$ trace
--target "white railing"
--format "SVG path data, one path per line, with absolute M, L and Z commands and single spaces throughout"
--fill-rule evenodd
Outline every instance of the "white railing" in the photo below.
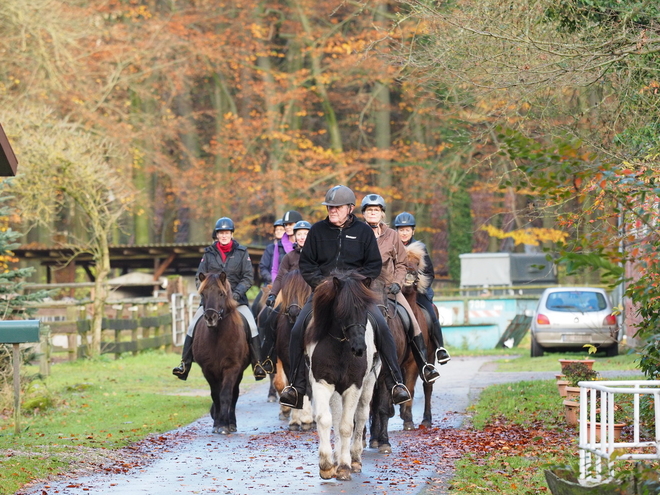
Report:
M 627 460 L 660 460 L 660 407 L 658 403 L 660 399 L 660 381 L 640 380 L 629 380 L 625 381 L 579 381 L 580 392 L 579 451 L 580 457 L 580 482 L 584 484 L 599 483 L 614 476 L 613 463 L 614 459 Z M 623 402 L 623 395 L 632 396 L 633 409 L 632 413 L 633 425 L 632 441 L 620 441 L 615 438 L 615 411 Z M 654 440 L 640 441 L 640 398 L 644 395 L 652 395 L 655 421 Z

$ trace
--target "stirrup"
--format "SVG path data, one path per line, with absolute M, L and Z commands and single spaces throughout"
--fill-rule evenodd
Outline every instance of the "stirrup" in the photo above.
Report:
M 423 381 L 430 384 L 435 382 L 440 376 L 439 372 L 435 368 L 432 364 L 428 363 L 423 366 L 421 374 Z M 432 376 L 429 378 L 427 378 L 427 372 Z
M 183 360 L 177 367 L 173 368 L 172 373 L 174 375 L 182 375 L 186 374 L 187 369 L 186 364 Z
M 263 379 L 267 376 L 267 373 L 263 367 L 261 363 L 257 362 L 254 366 L 253 373 L 255 378 L 255 382 Z
M 396 383 L 392 388 L 390 392 L 392 399 L 394 405 L 398 405 L 403 404 L 412 400 L 412 396 L 406 386 L 402 383 Z M 398 397 L 395 397 L 395 391 L 398 387 L 401 391 L 401 394 L 398 395 Z
M 299 393 L 297 389 L 293 385 L 288 385 L 281 392 L 279 401 L 281 405 L 296 409 L 302 409 L 304 399 L 304 395 Z
M 451 357 L 448 352 L 444 347 L 438 347 L 435 352 L 436 360 L 440 365 L 446 364 L 447 362 L 451 360 Z M 445 356 L 445 357 L 440 358 L 440 356 L 443 351 Z
M 270 357 L 266 357 L 266 359 L 261 363 L 261 367 L 267 374 L 271 374 L 275 372 L 275 365 L 271 359 Z

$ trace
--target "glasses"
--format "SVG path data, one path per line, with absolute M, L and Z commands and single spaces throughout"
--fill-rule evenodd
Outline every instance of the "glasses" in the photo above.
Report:
M 327 208 L 328 211 L 337 210 L 339 210 L 345 206 L 348 206 L 346 205 L 334 206 L 328 205 Z

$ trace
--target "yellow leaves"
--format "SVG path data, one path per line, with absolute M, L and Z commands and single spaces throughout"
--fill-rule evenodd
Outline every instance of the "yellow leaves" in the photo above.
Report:
M 255 23 L 252 23 L 249 27 L 249 29 L 252 35 L 255 39 L 267 39 L 268 33 L 269 32 L 265 29 L 266 28 Z
M 485 231 L 491 236 L 499 239 L 510 238 L 514 241 L 515 245 L 527 244 L 536 245 L 546 242 L 564 242 L 568 236 L 568 233 L 556 229 L 536 228 L 528 228 L 515 230 L 510 232 L 506 232 L 491 225 L 485 225 L 480 228 Z

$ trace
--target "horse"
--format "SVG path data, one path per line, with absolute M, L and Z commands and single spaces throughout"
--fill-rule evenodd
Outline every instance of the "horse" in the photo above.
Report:
M 380 453 L 391 453 L 392 449 L 389 440 L 389 418 L 394 417 L 395 411 L 391 396 L 391 392 L 385 384 L 384 376 L 385 370 L 381 370 L 375 388 L 370 413 L 370 438 L 369 447 L 378 449 Z M 386 298 L 386 304 L 378 306 L 383 308 L 383 312 L 394 341 L 396 347 L 399 366 L 401 370 L 404 382 L 412 396 L 418 376 L 418 369 L 410 348 L 408 334 L 397 308 L 395 302 Z M 402 417 L 404 421 L 404 430 L 411 430 L 415 428 L 411 418 Z
M 213 404 L 210 411 L 213 422 L 213 433 L 226 434 L 237 431 L 236 414 L 235 410 L 239 394 L 239 387 L 244 371 L 250 363 L 250 358 L 243 320 L 237 309 L 238 303 L 232 298 L 232 290 L 224 272 L 219 273 L 199 274 L 200 286 L 198 291 L 202 297 L 204 314 L 197 324 L 193 341 L 193 355 L 210 387 Z
M 289 382 L 288 377 L 290 372 L 289 351 L 289 344 L 291 331 L 302 308 L 311 294 L 311 288 L 302 277 L 299 270 L 292 270 L 283 276 L 281 288 L 274 303 L 275 308 L 282 308 L 275 321 L 275 352 L 277 356 L 276 371 L 273 382 L 276 392 L 280 393 Z M 305 399 L 302 410 L 290 408 L 286 406 L 280 406 L 280 412 L 279 416 L 281 420 L 289 419 L 289 431 L 309 431 L 312 427 L 312 417 L 310 400 Z
M 374 307 L 377 301 L 376 296 L 369 288 L 371 280 L 355 272 L 334 272 L 317 287 L 313 295 L 312 318 L 305 336 L 305 346 L 310 360 L 309 371 L 309 381 L 312 391 L 312 400 L 319 440 L 319 468 L 321 479 L 351 480 L 351 472 L 362 472 L 363 436 L 376 377 L 380 370 L 380 360 L 376 353 L 374 329 L 368 315 L 368 308 Z M 330 430 L 334 426 L 335 436 L 335 450 L 333 455 Z
M 264 318 L 267 313 L 265 310 L 266 306 L 265 302 L 270 294 L 272 286 L 269 284 L 262 287 L 255 298 L 250 308 L 259 329 L 262 328 L 263 323 L 260 318 Z M 277 392 L 274 383 L 274 376 L 272 373 L 269 377 L 270 383 L 268 393 L 268 402 L 277 402 Z M 263 341 L 263 334 L 262 339 Z
M 421 242 L 414 242 L 406 247 L 407 253 L 407 273 L 402 292 L 408 301 L 420 326 L 427 349 L 427 359 L 430 363 L 435 361 L 436 344 L 430 337 L 431 320 L 425 309 L 416 302 L 417 293 L 425 294 L 431 283 L 429 277 L 424 274 L 425 262 L 425 248 Z M 423 387 L 425 399 L 423 418 L 421 424 L 426 427 L 432 427 L 431 399 L 433 390 L 433 383 L 424 383 Z M 400 415 L 404 422 L 408 421 L 412 422 L 412 401 L 401 405 Z M 434 305 L 437 319 L 439 313 Z M 413 389 L 409 388 L 412 394 Z

